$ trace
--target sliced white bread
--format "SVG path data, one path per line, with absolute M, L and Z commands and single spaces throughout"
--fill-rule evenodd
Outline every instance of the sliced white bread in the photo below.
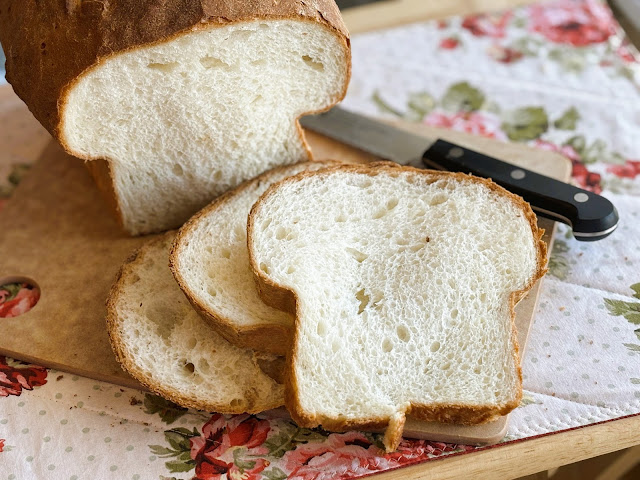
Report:
M 308 160 L 311 156 L 296 118 L 304 113 L 325 110 L 344 97 L 350 74 L 350 50 L 348 34 L 333 0 L 304 1 L 136 0 L 97 2 L 51 0 L 19 2 L 0 0 L 0 39 L 7 52 L 7 79 L 34 114 L 70 154 L 92 162 L 86 163 L 115 208 L 126 231 L 134 235 L 176 228 L 219 194 L 273 167 Z
M 255 413 L 280 406 L 283 402 L 283 386 L 275 381 L 259 367 L 262 362 L 267 372 L 275 358 L 257 359 L 252 351 L 238 348 L 230 344 L 206 325 L 181 292 L 168 267 L 169 251 L 175 235 L 171 232 L 150 241 L 132 255 L 122 267 L 107 302 L 107 324 L 110 340 L 117 359 L 126 371 L 151 390 L 176 403 L 186 407 L 223 413 Z
M 262 298 L 273 306 L 296 314 L 295 334 L 285 387 L 285 403 L 294 420 L 304 427 L 321 425 L 330 430 L 386 427 L 385 445 L 389 451 L 395 449 L 401 437 L 406 413 L 423 420 L 469 424 L 484 423 L 517 407 L 522 395 L 521 376 L 514 320 L 514 306 L 545 272 L 546 248 L 529 204 L 490 181 L 461 174 L 426 171 L 380 163 L 366 166 L 343 166 L 312 173 L 303 173 L 272 186 L 252 208 L 248 225 L 249 256 Z
M 219 334 L 236 346 L 285 356 L 290 349 L 293 333 L 293 315 L 264 304 L 258 295 L 248 257 L 246 230 L 248 216 L 252 206 L 271 184 L 304 171 L 312 171 L 336 165 L 337 162 L 326 161 L 322 162 L 306 162 L 271 170 L 225 194 L 196 214 L 179 230 L 170 257 L 170 267 L 180 287 L 193 305 Z

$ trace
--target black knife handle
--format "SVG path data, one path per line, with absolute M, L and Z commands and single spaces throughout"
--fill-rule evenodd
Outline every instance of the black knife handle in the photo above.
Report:
M 585 241 L 594 241 L 604 238 L 614 231 L 618 223 L 618 214 L 614 205 L 604 197 L 557 180 L 442 140 L 437 140 L 423 155 L 423 162 L 427 167 L 467 173 L 482 177 L 489 178 L 506 189 L 524 198 L 538 215 L 571 225 L 575 239 Z

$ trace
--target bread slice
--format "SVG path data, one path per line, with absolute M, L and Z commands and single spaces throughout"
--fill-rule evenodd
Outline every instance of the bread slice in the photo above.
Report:
M 176 228 L 218 195 L 272 167 L 309 160 L 310 153 L 296 119 L 305 112 L 324 111 L 344 97 L 350 74 L 350 50 L 348 34 L 333 0 L 302 1 L 138 0 L 98 2 L 50 0 L 21 2 L 0 0 L 0 38 L 7 54 L 7 79 L 39 120 L 56 137 L 68 153 L 86 160 L 106 160 L 109 164 L 88 162 L 92 173 L 114 207 L 126 231 L 134 235 Z
M 423 420 L 469 424 L 484 423 L 516 408 L 523 394 L 514 319 L 514 306 L 545 272 L 546 248 L 529 204 L 490 181 L 456 173 L 434 172 L 379 163 L 366 166 L 343 166 L 295 176 L 271 187 L 252 208 L 248 225 L 248 244 L 250 259 L 262 298 L 276 307 L 295 313 L 295 337 L 285 385 L 285 404 L 296 422 L 305 427 L 321 425 L 330 430 L 386 427 L 385 445 L 390 451 L 399 444 L 406 413 Z
M 246 233 L 247 219 L 252 206 L 271 184 L 303 171 L 313 171 L 338 164 L 331 161 L 318 162 L 306 162 L 269 171 L 220 197 L 193 217 L 179 230 L 170 257 L 170 267 L 180 287 L 193 305 L 219 334 L 236 346 L 285 356 L 290 349 L 293 333 L 293 315 L 264 304 L 258 295 L 249 262 Z
M 168 256 L 175 234 L 170 232 L 147 243 L 129 258 L 121 269 L 107 302 L 107 324 L 110 340 L 117 359 L 126 371 L 151 390 L 176 403 L 186 407 L 223 413 L 255 413 L 280 406 L 283 402 L 283 387 L 262 371 L 258 363 L 265 362 L 268 369 L 271 359 L 257 359 L 251 351 L 232 346 L 209 328 L 191 306 L 180 290 L 168 268 Z

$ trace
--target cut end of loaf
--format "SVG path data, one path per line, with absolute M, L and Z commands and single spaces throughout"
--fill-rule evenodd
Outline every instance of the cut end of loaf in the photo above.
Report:
M 273 167 L 308 160 L 309 153 L 296 119 L 304 113 L 325 110 L 344 97 L 349 77 L 350 57 L 348 42 L 334 30 L 318 22 L 265 19 L 222 25 L 218 24 L 183 33 L 165 42 L 115 54 L 88 70 L 71 85 L 62 102 L 60 140 L 71 153 L 85 159 L 107 159 L 110 163 L 117 203 L 125 229 L 132 234 L 142 234 L 178 227 L 194 213 L 223 192 Z
M 345 166 L 312 174 L 301 174 L 270 189 L 253 208 L 249 224 L 249 244 L 254 272 L 259 283 L 274 285 L 295 295 L 297 308 L 296 333 L 285 402 L 291 413 L 306 424 L 358 427 L 384 418 L 389 425 L 387 444 L 393 446 L 400 420 L 408 412 L 420 419 L 471 424 L 486 422 L 515 408 L 521 397 L 521 377 L 514 323 L 514 304 L 544 274 L 546 251 L 533 212 L 524 201 L 489 181 L 460 174 L 430 172 L 381 164 L 370 166 Z

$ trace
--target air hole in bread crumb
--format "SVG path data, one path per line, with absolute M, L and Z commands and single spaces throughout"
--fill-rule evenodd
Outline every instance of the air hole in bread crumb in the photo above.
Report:
M 277 240 L 281 240 L 285 238 L 287 236 L 288 232 L 284 227 L 280 226 L 279 226 L 276 231 L 276 238 Z
M 360 302 L 358 313 L 359 314 L 363 313 L 363 312 L 369 303 L 370 299 L 370 297 L 365 293 L 365 289 L 364 288 L 358 291 L 357 291 L 355 295 L 356 299 Z
M 451 364 L 452 363 L 449 362 L 445 363 L 445 364 L 441 366 L 441 370 L 448 370 L 451 366 Z
M 289 266 L 286 271 L 287 275 L 288 273 L 289 275 L 294 273 L 295 272 L 295 268 L 293 266 Z
M 332 343 L 332 349 L 333 353 L 339 352 L 337 351 L 340 350 L 341 346 L 342 346 L 339 340 L 334 340 Z
M 202 358 L 198 361 L 198 370 L 204 374 L 206 374 L 210 372 L 210 366 L 209 362 L 206 359 Z
M 251 102 L 250 104 L 253 106 L 259 103 L 260 103 L 261 99 L 262 101 L 263 99 L 262 95 L 257 95 Z
M 444 194 L 440 193 L 433 196 L 429 201 L 429 205 L 432 206 L 436 206 L 445 203 L 447 200 L 447 196 Z
M 383 352 L 388 353 L 392 351 L 394 346 L 392 341 L 390 339 L 386 338 L 385 338 L 382 343 L 382 346 Z
M 220 181 L 222 178 L 222 172 L 217 170 L 213 176 L 214 181 Z
M 230 259 L 231 255 L 231 250 L 227 248 L 223 248 L 222 247 L 221 252 L 222 257 L 227 258 L 225 259 Z
M 188 348 L 191 349 L 195 348 L 197 344 L 197 340 L 195 337 L 191 337 L 188 342 L 187 345 Z
M 192 374 L 195 372 L 195 367 L 193 363 L 189 362 L 187 362 L 186 364 L 185 362 L 184 368 L 185 372 L 189 372 L 187 373 Z
M 236 398 L 231 400 L 230 405 L 232 407 L 240 407 L 244 405 L 244 403 L 242 399 Z
M 270 269 L 263 261 L 259 266 L 262 271 L 267 274 L 271 273 L 270 272 Z
M 182 167 L 181 165 L 176 163 L 176 164 L 173 165 L 172 170 L 175 176 L 182 176 L 184 172 Z
M 348 247 L 346 247 L 345 250 L 359 263 L 361 263 L 368 258 L 368 255 L 354 248 Z
M 207 291 L 211 297 L 215 297 L 217 296 L 217 292 L 214 288 L 210 287 L 208 287 Z
M 335 222 L 339 223 L 346 222 L 347 218 L 344 214 L 340 214 L 335 217 Z
M 374 212 L 373 219 L 379 219 L 385 216 L 386 215 L 388 211 L 386 209 L 382 208 Z
M 164 73 L 169 73 L 176 69 L 179 65 L 177 62 L 170 62 L 166 63 L 150 63 L 146 66 L 150 69 L 160 71 Z
M 405 342 L 409 341 L 411 336 L 411 335 L 408 328 L 407 327 L 403 325 L 399 325 L 396 330 L 397 335 L 399 339 Z
M 397 198 L 393 198 L 389 200 L 386 205 L 387 210 L 391 211 L 392 210 L 398 205 L 399 201 Z
M 452 309 L 450 313 L 451 318 L 454 319 L 458 317 L 459 313 L 458 309 Z
M 225 62 L 219 58 L 210 56 L 205 56 L 200 59 L 201 65 L 206 69 L 224 68 L 228 68 L 230 65 Z
M 251 65 L 254 66 L 259 66 L 266 65 L 266 63 L 267 63 L 265 59 L 258 59 L 250 62 Z M 261 95 L 260 98 L 262 98 Z
M 319 72 L 324 71 L 324 66 L 322 62 L 315 61 L 313 58 L 307 55 L 302 55 L 302 59 L 306 65 Z
M 430 351 L 434 353 L 438 351 L 439 350 L 441 346 L 440 342 L 436 341 L 431 344 Z

